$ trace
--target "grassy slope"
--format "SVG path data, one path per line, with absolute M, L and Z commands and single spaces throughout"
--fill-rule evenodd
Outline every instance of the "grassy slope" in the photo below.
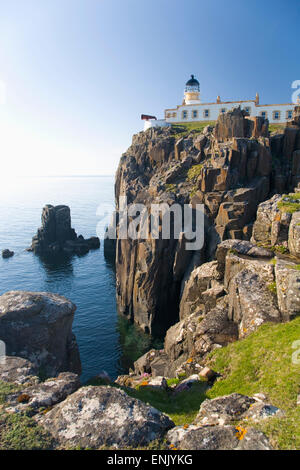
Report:
M 196 383 L 190 391 L 183 392 L 177 395 L 171 395 L 165 391 L 155 391 L 142 386 L 135 390 L 125 389 L 128 394 L 149 404 L 169 415 L 176 425 L 190 424 L 194 419 L 204 398 L 213 398 L 235 392 L 251 395 L 261 392 L 266 394 L 270 402 L 284 410 L 286 415 L 282 418 L 271 418 L 259 424 L 249 422 L 241 423 L 245 427 L 250 425 L 257 427 L 267 434 L 275 448 L 284 449 L 300 449 L 300 406 L 296 406 L 297 396 L 300 392 L 300 364 L 292 363 L 292 355 L 297 350 L 293 349 L 293 342 L 300 340 L 300 317 L 291 322 L 283 324 L 267 324 L 263 325 L 246 339 L 233 343 L 224 348 L 215 351 L 210 355 L 208 363 L 223 376 L 215 382 L 212 388 L 208 389 L 205 382 Z M 5 415 L 0 411 L 0 449 L 47 449 L 53 446 L 50 436 L 46 433 L 29 417 L 22 415 Z M 5 395 L 13 391 L 14 386 L 0 382 L 0 403 L 4 401 Z M 177 381 L 169 380 L 169 385 Z M 92 385 L 100 385 L 99 382 Z
M 37 425 L 35 421 L 24 413 L 16 414 L 9 414 L 2 412 L 1 407 L 5 401 L 5 397 L 10 394 L 19 391 L 22 387 L 0 381 L 0 450 L 44 450 L 53 448 L 53 440 L 49 434 L 39 426 Z
M 157 391 L 151 390 L 146 387 L 141 387 L 137 390 L 125 390 L 129 395 L 150 404 L 166 414 L 173 420 L 176 425 L 181 425 L 190 424 L 195 418 L 202 402 L 206 397 L 205 393 L 207 388 L 205 381 L 192 386 L 191 390 L 179 393 L 175 395 L 171 396 L 165 391 Z
M 300 340 L 300 317 L 288 323 L 275 325 L 270 324 L 262 325 L 259 330 L 243 340 L 216 351 L 211 355 L 210 365 L 223 375 L 206 394 L 211 398 L 236 392 L 250 395 L 261 392 L 266 394 L 271 403 L 283 409 L 286 414 L 284 418 L 271 418 L 256 426 L 267 434 L 276 448 L 287 449 L 300 449 L 300 406 L 296 406 L 297 396 L 300 392 L 300 364 L 292 363 L 292 356 L 295 351 L 292 346 L 295 341 Z
M 179 139 L 177 138 L 185 137 L 191 132 L 198 134 L 202 133 L 203 129 L 207 126 L 215 126 L 215 121 L 199 121 L 197 122 L 182 122 L 174 124 L 172 124 L 172 128 L 175 132 L 175 138 Z

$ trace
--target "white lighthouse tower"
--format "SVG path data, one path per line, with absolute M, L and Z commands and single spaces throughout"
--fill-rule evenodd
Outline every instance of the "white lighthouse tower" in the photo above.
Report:
M 198 81 L 194 76 L 195 75 L 191 75 L 191 78 L 186 82 L 184 94 L 184 104 L 188 105 L 195 104 L 199 104 L 201 103 L 200 96 L 200 85 Z

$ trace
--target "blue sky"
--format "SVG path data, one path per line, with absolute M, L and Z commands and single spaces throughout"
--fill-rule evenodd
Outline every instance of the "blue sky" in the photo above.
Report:
M 291 102 L 291 82 L 300 78 L 298 45 L 299 39 L 300 0 L 245 1 L 237 0 L 188 0 L 19 0 L 0 0 L 0 83 L 6 87 L 6 100 L 0 104 L 0 147 L 2 174 L 54 175 L 67 174 L 114 174 L 119 158 L 129 145 L 133 134 L 143 129 L 139 114 L 150 113 L 162 118 L 164 109 L 181 103 L 184 85 L 190 74 L 195 74 L 200 82 L 202 99 L 206 101 L 215 100 L 219 93 L 224 100 L 253 98 L 258 90 L 262 103 Z

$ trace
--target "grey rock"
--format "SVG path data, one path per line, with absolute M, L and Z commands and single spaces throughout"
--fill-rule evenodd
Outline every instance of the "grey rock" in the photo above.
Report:
M 256 403 L 247 410 L 242 418 L 246 419 L 250 419 L 255 422 L 258 422 L 265 419 L 276 416 L 277 417 L 282 417 L 284 416 L 284 412 L 280 409 L 270 404 L 261 402 L 257 402 L 259 403 Z
M 252 258 L 273 258 L 273 253 L 266 249 L 259 247 L 248 241 L 236 240 L 226 240 L 218 245 L 216 253 L 217 263 L 218 261 L 217 268 L 221 276 L 224 276 L 225 268 L 225 263 L 226 257 L 229 252 L 239 255 L 246 255 Z
M 185 430 L 177 427 L 168 432 L 167 437 L 168 442 L 172 444 L 180 450 L 273 450 L 267 438 L 263 433 L 252 428 L 249 428 L 241 440 L 239 437 L 239 433 L 237 428 L 233 426 L 228 425 L 226 426 L 203 426 L 199 427 L 191 426 Z
M 276 287 L 278 305 L 283 317 L 286 320 L 291 320 L 300 314 L 300 272 L 297 268 L 296 264 L 283 259 L 277 258 L 275 267 Z
M 288 236 L 288 247 L 291 254 L 297 257 L 300 257 L 300 212 L 296 212 L 294 213 L 293 213 L 289 227 Z
M 38 380 L 36 376 L 38 374 L 38 370 L 37 366 L 33 364 L 29 361 L 25 359 L 19 357 L 11 356 L 0 357 L 0 380 L 6 382 L 10 383 L 23 384 L 35 382 Z
M 0 298 L 0 338 L 6 345 L 6 354 L 12 356 L 19 356 L 30 361 L 43 370 L 49 378 L 60 372 L 69 371 L 81 374 L 81 367 L 79 354 L 76 342 L 72 333 L 72 324 L 76 307 L 72 302 L 63 297 L 56 294 L 39 292 L 12 291 L 4 294 Z
M 58 375 L 58 377 L 49 379 L 47 381 L 27 387 L 17 393 L 11 394 L 5 399 L 9 404 L 14 412 L 24 411 L 25 409 L 30 408 L 34 414 L 36 412 L 41 408 L 48 408 L 66 399 L 66 397 L 75 392 L 80 387 L 80 381 L 78 375 L 69 372 L 65 372 Z
M 234 421 L 238 421 L 250 407 L 255 403 L 255 399 L 247 396 L 236 393 L 233 394 L 219 397 L 211 400 L 207 399 L 202 403 L 194 424 L 209 425 L 222 425 L 230 424 Z
M 64 446 L 98 449 L 102 446 L 118 448 L 145 446 L 154 440 L 162 437 L 174 424 L 166 415 L 138 400 L 130 397 L 124 391 L 108 386 L 84 387 L 68 397 L 65 401 L 57 405 L 46 414 L 37 418 L 38 422 L 52 434 Z
M 70 208 L 64 205 L 53 206 L 49 204 L 43 208 L 42 215 L 42 226 L 38 230 L 36 236 L 33 237 L 30 250 L 38 254 L 54 254 L 63 251 L 70 254 L 82 255 L 88 253 L 90 249 L 96 249 L 100 247 L 100 241 L 98 237 L 92 237 L 85 240 L 82 235 L 78 236 L 75 231 L 71 226 L 71 219 Z
M 229 287 L 229 319 L 237 323 L 239 330 L 239 338 L 245 337 L 258 328 L 262 324 L 266 322 L 279 322 L 283 319 L 277 305 L 277 300 L 275 296 L 267 286 L 265 282 L 261 280 L 258 274 L 245 269 L 239 272 L 231 281 Z
M 212 262 L 206 263 L 194 269 L 185 284 L 180 303 L 180 320 L 184 319 L 188 315 L 197 312 L 205 311 L 205 307 L 207 299 L 203 298 L 203 293 L 210 289 L 214 280 L 220 279 L 220 276 L 217 270 L 217 262 L 213 260 Z

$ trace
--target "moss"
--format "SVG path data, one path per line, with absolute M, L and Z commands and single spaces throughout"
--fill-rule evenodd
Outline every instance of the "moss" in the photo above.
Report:
M 231 344 L 210 354 L 209 365 L 215 370 L 219 372 L 222 376 L 206 394 L 211 398 L 236 392 L 248 395 L 258 393 L 264 393 L 273 405 L 277 406 L 285 411 L 285 416 L 281 418 L 271 418 L 256 425 L 260 429 L 268 436 L 275 447 L 281 449 L 300 449 L 300 407 L 296 405 L 299 388 L 300 364 L 292 362 L 293 343 L 300 339 L 300 317 L 288 323 L 280 324 L 264 324 L 258 330 L 242 340 Z
M 277 294 L 277 289 L 276 282 L 273 282 L 267 285 L 267 286 L 270 291 L 274 294 Z
M 271 259 L 270 264 L 274 265 L 275 267 L 277 263 L 277 259 L 275 257 Z

